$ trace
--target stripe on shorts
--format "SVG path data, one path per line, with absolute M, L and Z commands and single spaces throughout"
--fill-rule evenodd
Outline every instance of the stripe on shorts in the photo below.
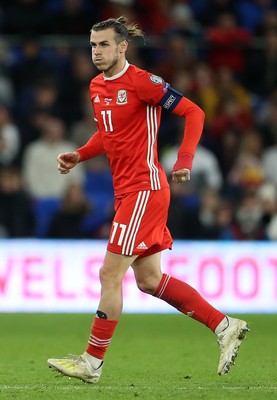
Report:
M 132 215 L 123 241 L 122 250 L 122 254 L 127 255 L 132 255 L 134 248 L 136 236 L 140 226 L 146 207 L 150 195 L 150 191 L 139 191 L 138 195 Z

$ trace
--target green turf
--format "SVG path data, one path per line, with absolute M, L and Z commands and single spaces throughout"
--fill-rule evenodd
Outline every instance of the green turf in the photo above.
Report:
M 97 385 L 85 384 L 78 380 L 58 376 L 47 367 L 46 359 L 50 357 L 61 357 L 71 353 L 80 354 L 85 348 L 90 328 L 92 316 L 71 314 L 0 314 L 1 349 L 0 356 L 0 399 L 68 400 L 99 399 L 139 399 L 143 400 L 170 399 L 208 400 L 235 399 L 260 400 L 277 398 L 277 342 L 276 338 L 277 326 L 277 315 L 256 315 L 240 316 L 248 320 L 251 330 L 242 346 L 236 364 L 228 375 L 221 377 L 217 376 L 218 347 L 215 336 L 208 329 L 191 319 L 178 314 L 168 315 L 123 315 L 106 357 L 105 365 L 101 379 Z

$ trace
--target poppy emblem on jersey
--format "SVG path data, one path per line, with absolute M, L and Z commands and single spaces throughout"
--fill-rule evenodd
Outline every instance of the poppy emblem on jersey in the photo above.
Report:
M 116 103 L 119 104 L 127 104 L 127 91 L 125 90 L 119 90 L 117 94 L 117 98 Z
M 163 84 L 164 82 L 162 78 L 156 75 L 151 75 L 150 78 L 151 82 L 153 82 L 155 84 Z

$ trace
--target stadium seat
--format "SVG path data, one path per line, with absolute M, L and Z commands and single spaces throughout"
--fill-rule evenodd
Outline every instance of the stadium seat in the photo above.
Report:
M 61 200 L 57 198 L 42 198 L 40 199 L 35 199 L 33 203 L 33 210 L 35 218 L 35 224 L 34 233 L 35 237 L 42 238 L 46 238 L 49 226 L 50 221 L 54 214 L 58 209 L 61 203 Z

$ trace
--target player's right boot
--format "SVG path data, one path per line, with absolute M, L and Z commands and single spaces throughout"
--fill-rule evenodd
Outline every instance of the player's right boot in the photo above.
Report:
M 61 359 L 48 359 L 47 363 L 48 363 L 49 367 L 65 376 L 79 379 L 86 383 L 97 383 L 101 375 L 103 366 L 103 360 L 100 365 L 97 369 L 92 367 L 84 357 L 83 355 L 70 355 Z
M 228 325 L 220 332 L 217 335 L 218 339 L 218 343 L 220 347 L 220 358 L 217 371 L 219 375 L 223 375 L 229 372 L 230 368 L 234 363 L 236 357 L 237 357 L 240 346 L 242 342 L 246 335 L 246 332 L 250 330 L 246 322 L 242 320 L 229 317 L 226 317 Z

